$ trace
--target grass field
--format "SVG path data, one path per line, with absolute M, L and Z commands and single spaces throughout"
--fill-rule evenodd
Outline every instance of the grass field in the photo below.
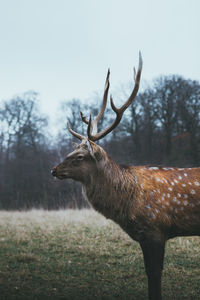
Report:
M 73 211 L 74 210 L 48 212 L 35 210 L 28 212 L 0 212 L 0 299 L 33 299 L 37 300 L 50 299 L 147 299 L 147 280 L 144 270 L 142 254 L 138 244 L 130 239 L 118 226 L 91 210 Z M 163 299 L 200 299 L 200 239 L 196 237 L 190 238 L 177 238 L 167 243 L 163 281 Z

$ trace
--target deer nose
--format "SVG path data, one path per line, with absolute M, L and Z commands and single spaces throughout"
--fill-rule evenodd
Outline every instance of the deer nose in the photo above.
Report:
M 51 171 L 52 176 L 56 176 L 56 168 L 53 168 Z

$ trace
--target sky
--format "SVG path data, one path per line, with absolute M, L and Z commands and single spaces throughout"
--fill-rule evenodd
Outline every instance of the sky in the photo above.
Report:
M 38 91 L 40 100 L 42 112 L 50 116 L 51 121 L 55 117 L 61 101 L 79 98 L 86 102 L 93 97 L 95 92 L 103 93 L 104 82 L 108 66 L 111 70 L 111 91 L 133 79 L 133 67 L 138 65 L 138 52 L 141 51 L 144 63 L 142 77 L 142 85 L 145 81 L 150 84 L 152 80 L 160 75 L 178 74 L 191 79 L 200 80 L 200 0 L 194 0 L 77 0 L 0 0 L 0 101 L 9 99 L 14 96 L 31 90 Z

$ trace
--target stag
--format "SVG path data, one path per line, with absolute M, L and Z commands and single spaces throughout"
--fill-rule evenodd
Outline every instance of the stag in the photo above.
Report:
M 149 299 L 154 300 L 161 300 L 161 280 L 163 265 L 165 246 L 167 240 L 179 236 L 200 235 L 200 201 L 199 197 L 200 179 L 200 168 L 182 168 L 160 167 L 134 166 L 123 166 L 119 165 L 108 156 L 104 149 L 95 143 L 97 141 L 109 134 L 119 123 L 125 110 L 129 107 L 135 98 L 139 88 L 142 69 L 142 57 L 139 53 L 139 63 L 137 73 L 134 68 L 134 79 L 135 83 L 131 94 L 127 101 L 119 108 L 115 106 L 111 95 L 110 100 L 112 109 L 116 115 L 115 119 L 111 125 L 99 133 L 97 126 L 99 121 L 103 115 L 106 107 L 109 87 L 109 69 L 106 79 L 103 99 L 101 109 L 96 118 L 92 119 L 91 114 L 88 120 L 81 114 L 82 121 L 87 124 L 87 137 L 83 136 L 71 129 L 68 123 L 68 129 L 70 133 L 81 141 L 74 151 L 69 154 L 62 162 L 52 169 L 52 175 L 60 179 L 71 178 L 82 183 L 83 193 L 88 200 L 95 209 L 106 217 L 119 224 L 124 231 L 134 240 L 139 242 L 143 253 L 145 268 L 148 279 L 148 291 Z

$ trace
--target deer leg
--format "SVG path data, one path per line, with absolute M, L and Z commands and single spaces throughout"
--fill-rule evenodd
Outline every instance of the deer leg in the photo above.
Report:
M 157 241 L 145 239 L 144 241 L 140 242 L 140 246 L 141 246 L 143 252 L 145 268 L 148 279 L 148 290 L 149 300 L 161 300 L 162 296 L 161 295 L 161 280 L 163 265 L 164 257 L 165 243 L 164 243 Z

